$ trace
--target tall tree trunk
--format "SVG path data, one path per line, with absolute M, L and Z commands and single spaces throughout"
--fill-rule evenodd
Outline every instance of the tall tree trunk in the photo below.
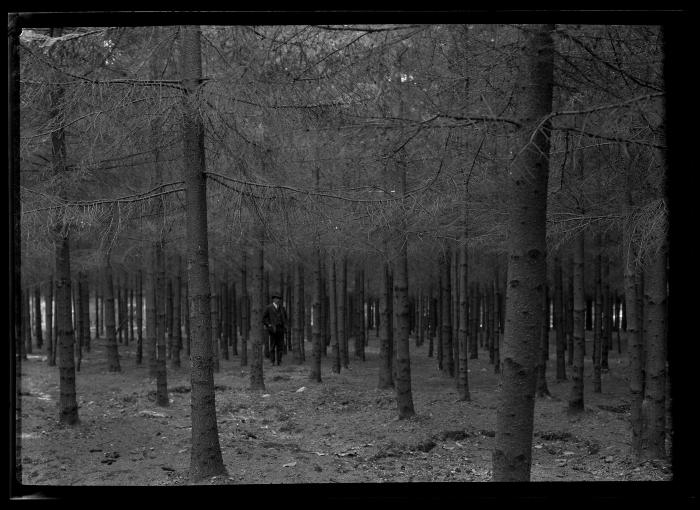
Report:
M 83 273 L 79 270 L 76 281 L 76 287 L 73 291 L 74 309 L 74 321 L 76 333 L 75 353 L 76 357 L 76 370 L 81 371 L 82 351 L 85 341 L 84 336 L 85 329 L 84 324 L 83 302 L 82 298 L 84 282 Z M 27 299 L 27 305 L 29 305 L 28 298 Z M 31 350 L 27 351 L 31 354 Z M 29 347 L 31 348 L 31 341 Z
M 30 308 L 29 289 L 25 287 L 22 291 L 22 329 L 24 341 L 23 342 L 24 350 L 23 359 L 26 359 L 26 354 L 32 354 L 32 338 L 31 329 Z
M 303 361 L 302 352 L 304 346 L 303 342 L 304 328 L 303 299 L 304 299 L 301 279 L 301 262 L 295 262 L 293 267 L 294 293 L 293 311 L 291 315 L 293 327 L 293 351 L 295 363 L 300 365 Z
M 529 481 L 530 477 L 537 356 L 543 318 L 542 307 L 544 288 L 546 284 L 546 216 L 550 126 L 548 120 L 540 127 L 540 122 L 551 112 L 553 80 L 553 25 L 537 25 L 525 36 L 524 55 L 524 76 L 520 81 L 523 91 L 523 124 L 528 127 L 522 129 L 523 149 L 510 168 L 511 206 L 508 233 L 509 256 L 502 388 L 497 409 L 495 445 L 493 453 L 493 480 L 498 482 L 509 481 Z
M 178 369 L 181 365 L 180 353 L 182 348 L 182 338 L 181 319 L 182 301 L 181 288 L 182 284 L 181 271 L 181 258 L 179 253 L 176 258 L 176 275 L 174 278 L 174 282 L 173 325 L 173 349 L 171 359 L 171 366 Z
M 247 365 L 247 347 L 249 335 L 248 295 L 247 276 L 247 255 L 245 247 L 242 252 L 241 273 L 241 300 L 240 305 L 241 321 L 241 341 L 240 362 L 242 367 Z
M 458 381 L 457 388 L 460 401 L 471 401 L 470 394 L 468 376 L 468 294 L 468 246 L 466 241 L 467 237 L 467 228 L 465 222 L 464 242 L 459 252 L 460 257 L 459 264 L 459 272 L 461 288 L 459 308 L 460 315 L 459 322 L 459 334 L 458 341 L 460 345 L 459 352 Z
M 546 373 L 548 346 L 547 338 L 548 334 L 548 329 L 547 325 L 548 317 L 548 303 L 547 294 L 546 290 L 543 294 L 542 310 L 543 318 L 541 331 L 539 357 L 537 369 L 537 378 L 536 395 L 539 397 L 547 397 L 551 395 L 548 389 Z
M 174 338 L 173 331 L 173 321 L 174 311 L 173 294 L 172 279 L 170 274 L 166 273 L 165 278 L 166 299 L 165 304 L 166 308 L 165 327 L 167 335 L 167 359 L 172 359 L 173 343 Z
M 346 314 L 347 273 L 347 257 L 344 253 L 341 257 L 338 273 L 337 298 L 337 323 L 339 347 L 342 367 L 347 369 L 349 365 L 348 347 L 347 343 L 348 341 L 346 323 L 347 319 Z
M 219 315 L 220 303 L 219 286 L 213 273 L 213 263 L 209 265 L 212 267 L 212 275 L 210 276 L 211 288 L 211 333 L 213 369 L 214 373 L 218 373 L 220 369 L 219 351 L 220 345 L 220 326 Z
M 566 321 L 567 351 L 567 366 L 573 366 L 574 352 L 574 322 L 575 324 L 574 313 L 574 260 L 573 255 L 569 255 L 568 260 L 567 282 L 566 293 L 564 298 Z
M 574 240 L 573 271 L 573 333 L 572 366 L 571 374 L 573 382 L 568 404 L 569 411 L 580 412 L 584 410 L 584 355 L 585 333 L 585 322 L 584 318 L 586 306 L 584 279 L 584 232 L 578 232 Z
M 469 330 L 470 330 L 469 337 L 470 359 L 478 359 L 478 346 L 479 314 L 478 303 L 477 282 L 471 282 L 469 292 L 470 297 Z
M 557 255 L 554 260 L 554 316 L 556 340 L 556 382 L 562 382 L 566 380 L 566 367 L 565 350 L 566 346 L 565 329 L 565 316 L 563 298 L 564 300 L 563 287 L 563 274 L 561 262 L 561 258 Z
M 103 269 L 103 282 L 106 304 L 106 313 L 104 318 L 106 333 L 106 349 L 108 370 L 111 372 L 119 372 L 121 371 L 116 334 L 114 299 L 114 288 L 112 270 L 109 253 L 104 254 Z
M 452 341 L 452 321 L 451 290 L 450 265 L 451 257 L 450 247 L 446 246 L 444 250 L 443 258 L 440 267 L 442 274 L 442 280 L 443 284 L 442 289 L 443 293 L 442 302 L 442 353 L 444 360 L 443 366 L 445 367 L 448 375 L 454 377 L 454 365 Z
M 596 250 L 594 268 L 595 287 L 593 324 L 594 326 L 592 362 L 593 360 L 593 389 L 594 393 L 602 393 L 601 368 L 601 351 L 603 332 L 603 324 L 602 315 L 603 311 L 602 288 L 602 253 L 601 234 L 597 233 L 595 237 Z
M 335 373 L 340 373 L 341 361 L 338 328 L 338 309 L 336 299 L 337 294 L 336 275 L 336 267 L 335 254 L 331 252 L 328 264 L 329 276 L 328 274 L 329 288 L 329 303 L 330 325 L 332 360 L 332 371 Z
M 321 302 L 323 292 L 322 287 L 321 270 L 321 256 L 317 241 L 317 245 L 315 249 L 314 272 L 314 289 L 312 301 L 312 332 L 313 356 L 309 378 L 315 382 L 321 382 L 321 370 L 322 344 L 323 340 L 322 335 Z
M 143 355 L 143 274 L 141 269 L 137 273 L 135 298 L 136 314 L 136 364 L 139 365 L 142 363 Z
M 442 371 L 444 367 L 443 366 L 443 327 L 442 320 L 444 305 L 443 306 L 444 296 L 444 292 L 443 288 L 444 284 L 440 262 L 438 264 L 438 285 L 436 303 L 436 341 L 437 351 L 436 356 L 437 358 L 438 370 Z
M 156 366 L 156 404 L 160 406 L 168 406 L 169 402 L 167 387 L 166 348 L 166 336 L 165 332 L 166 322 L 166 280 L 163 247 L 160 242 L 156 242 L 154 247 L 155 259 L 155 266 L 154 271 L 156 275 L 156 357 L 157 361 Z
M 183 111 L 184 178 L 185 182 L 188 280 L 190 297 L 191 347 L 191 412 L 192 422 L 189 476 L 193 482 L 215 475 L 226 475 L 222 457 L 218 434 L 212 361 L 210 292 L 205 168 L 204 131 L 199 110 L 198 91 L 202 78 L 200 31 L 199 26 L 184 26 L 180 28 L 182 81 L 185 89 Z
M 602 277 L 603 289 L 603 334 L 601 346 L 601 369 L 605 371 L 609 371 L 609 352 L 612 342 L 612 319 L 613 307 L 610 288 L 610 266 L 609 257 L 606 255 L 603 260 L 603 273 Z
M 378 389 L 386 389 L 394 387 L 393 370 L 393 351 L 392 346 L 393 342 L 390 325 L 392 320 L 389 303 L 393 300 L 393 290 L 390 284 L 390 278 L 389 273 L 390 271 L 389 262 L 384 262 L 381 282 L 382 288 L 382 292 L 380 304 L 381 315 L 380 324 L 379 357 L 379 366 Z
M 145 286 L 146 300 L 146 335 L 145 339 L 147 359 L 149 371 L 149 377 L 154 380 L 157 375 L 157 350 L 156 341 L 157 337 L 156 330 L 156 324 L 157 320 L 156 315 L 156 298 L 157 276 L 155 272 L 155 247 L 153 244 L 149 251 L 150 258 L 146 272 L 146 282 Z M 107 305 L 105 309 L 107 312 Z
M 359 358 L 363 361 L 365 361 L 365 347 L 367 338 L 365 320 L 365 293 L 364 272 L 364 268 L 360 267 L 357 272 L 357 312 L 358 329 L 357 344 L 359 352 Z
M 645 365 L 644 398 L 642 404 L 643 431 L 642 440 L 642 448 L 644 456 L 650 458 L 666 458 L 665 438 L 666 434 L 666 404 L 666 323 L 667 284 L 666 261 L 667 246 L 664 240 L 645 271 L 644 294 L 644 337 Z M 662 228 L 665 238 L 665 224 Z
M 396 307 L 394 311 L 395 322 L 397 327 L 396 336 L 396 376 L 395 387 L 399 419 L 407 419 L 415 416 L 411 384 L 410 347 L 409 337 L 410 333 L 408 291 L 408 241 L 406 213 L 404 212 L 401 217 L 399 227 L 403 235 L 397 240 L 395 266 L 394 275 L 395 273 L 394 290 Z M 362 331 L 364 327 L 364 270 L 361 274 L 360 315 L 361 321 L 360 325 Z M 404 161 L 400 161 L 401 173 L 401 190 L 404 207 L 406 199 L 406 169 Z M 363 362 L 364 360 L 364 347 L 363 349 Z
M 267 342 L 267 332 L 264 328 L 262 319 L 265 305 L 264 301 L 264 230 L 261 224 L 258 229 L 253 260 L 253 275 L 254 283 L 251 306 L 251 356 L 250 379 L 249 389 L 254 390 L 265 390 L 264 376 L 263 371 L 263 344 Z
M 231 283 L 230 297 L 231 309 L 231 331 L 232 341 L 231 345 L 232 349 L 232 355 L 237 356 L 239 355 L 238 346 L 238 335 L 239 323 L 238 319 L 239 313 L 239 308 L 237 300 L 236 284 L 235 281 Z
M 45 326 L 47 350 L 47 360 L 49 366 L 55 366 L 54 343 L 54 338 L 53 331 L 54 327 L 53 320 L 53 297 L 54 277 L 52 273 L 47 283 L 45 298 Z
M 35 330 L 36 344 L 38 349 L 42 349 L 43 345 L 42 327 L 41 298 L 41 294 L 40 285 L 36 284 L 34 290 L 34 299 L 35 321 Z
M 69 238 L 66 234 L 58 239 L 56 246 L 56 316 L 57 326 L 59 381 L 60 390 L 59 405 L 59 423 L 66 425 L 73 425 L 79 422 L 75 380 L 74 331 L 71 316 L 71 291 Z

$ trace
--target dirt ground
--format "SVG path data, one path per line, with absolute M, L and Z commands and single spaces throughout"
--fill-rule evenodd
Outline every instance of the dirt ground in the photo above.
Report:
M 489 481 L 491 477 L 491 455 L 494 439 L 498 380 L 483 349 L 478 360 L 469 360 L 471 402 L 458 402 L 454 380 L 437 370 L 435 358 L 427 358 L 427 343 L 418 348 L 411 344 L 412 391 L 417 418 L 398 421 L 393 390 L 376 390 L 378 374 L 378 343 L 372 331 L 365 362 L 351 359 L 349 369 L 333 375 L 329 357 L 323 359 L 322 384 L 308 381 L 310 347 L 307 343 L 307 364 L 297 367 L 289 354 L 277 368 L 264 359 L 265 391 L 249 391 L 249 368 L 241 368 L 238 356 L 221 362 L 221 371 L 215 374 L 217 412 L 220 441 L 228 476 L 206 481 L 212 484 L 262 484 Z M 35 486 L 130 486 L 187 485 L 190 454 L 190 409 L 189 372 L 185 355 L 182 369 L 168 368 L 169 407 L 155 406 L 155 381 L 149 380 L 147 365 L 136 366 L 133 346 L 119 345 L 122 373 L 107 373 L 103 341 L 94 341 L 91 353 L 85 353 L 77 378 L 80 424 L 72 428 L 58 426 L 58 368 L 47 366 L 44 355 L 34 353 L 22 365 L 22 419 L 21 448 L 24 484 Z M 590 364 L 586 368 L 585 413 L 571 417 L 566 411 L 571 382 L 555 383 L 552 352 L 548 368 L 550 397 L 536 401 L 532 481 L 584 481 L 671 480 L 670 464 L 659 461 L 637 462 L 630 453 L 629 406 L 625 362 L 612 350 L 609 371 L 602 375 L 603 394 L 592 393 Z

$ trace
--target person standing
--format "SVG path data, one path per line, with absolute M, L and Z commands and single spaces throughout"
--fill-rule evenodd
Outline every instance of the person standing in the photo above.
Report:
M 273 365 L 280 365 L 284 346 L 284 335 L 287 325 L 287 316 L 286 311 L 282 305 L 282 299 L 278 294 L 272 294 L 272 303 L 266 307 L 263 316 L 263 323 L 269 333 L 270 351 L 270 359 Z

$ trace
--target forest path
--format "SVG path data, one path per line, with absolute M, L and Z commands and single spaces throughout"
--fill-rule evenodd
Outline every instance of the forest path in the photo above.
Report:
M 393 390 L 376 390 L 378 374 L 378 340 L 371 334 L 365 362 L 351 358 L 349 369 L 333 375 L 329 357 L 323 358 L 321 385 L 308 381 L 310 353 L 305 366 L 297 366 L 289 354 L 277 368 L 264 359 L 265 392 L 248 390 L 249 368 L 241 368 L 238 356 L 221 362 L 221 371 L 215 375 L 217 413 L 222 454 L 229 475 L 209 483 L 291 483 L 449 481 L 489 481 L 498 391 L 496 377 L 486 351 L 480 350 L 478 360 L 469 360 L 471 402 L 458 402 L 454 381 L 437 371 L 435 358 L 427 358 L 427 343 L 418 348 L 411 344 L 412 387 L 416 419 L 398 421 Z M 155 405 L 155 381 L 149 379 L 147 365 L 135 366 L 134 346 L 119 345 L 122 373 L 108 373 L 103 341 L 93 341 L 92 353 L 85 353 L 77 377 L 80 424 L 72 429 L 57 425 L 58 368 L 46 366 L 45 356 L 33 354 L 22 365 L 22 451 L 24 484 L 37 485 L 176 485 L 188 483 L 190 429 L 189 368 L 168 369 L 169 406 L 161 409 Z M 670 466 L 662 462 L 638 462 L 630 455 L 629 406 L 625 361 L 610 351 L 610 371 L 603 374 L 603 394 L 592 394 L 590 359 L 586 368 L 586 412 L 572 417 L 566 411 L 571 382 L 555 383 L 552 354 L 548 366 L 550 397 L 536 399 L 532 481 L 670 480 Z

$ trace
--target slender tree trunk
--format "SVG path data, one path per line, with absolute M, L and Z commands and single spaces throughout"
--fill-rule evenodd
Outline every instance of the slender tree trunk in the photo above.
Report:
M 241 341 L 240 362 L 242 367 L 247 365 L 247 347 L 249 335 L 248 295 L 247 278 L 247 254 L 245 248 L 242 253 L 241 272 L 241 301 L 240 305 L 241 313 Z
M 106 304 L 106 314 L 104 318 L 106 333 L 106 347 L 108 371 L 113 372 L 119 372 L 121 371 L 116 334 L 116 329 L 114 307 L 114 288 L 112 270 L 109 253 L 104 254 L 103 271 L 103 282 Z
M 551 395 L 548 389 L 546 374 L 547 361 L 548 345 L 547 339 L 548 333 L 547 320 L 548 322 L 548 305 L 547 292 L 543 293 L 542 311 L 543 317 L 540 341 L 540 352 L 537 370 L 537 379 L 536 396 L 541 397 L 548 397 Z
M 167 335 L 167 359 L 172 359 L 173 343 L 174 338 L 173 331 L 173 320 L 174 310 L 172 280 L 171 276 L 166 273 L 165 278 L 166 299 L 165 304 L 166 308 L 165 327 Z
M 29 289 L 22 289 L 22 334 L 24 339 L 22 344 L 24 348 L 22 359 L 27 359 L 26 354 L 32 354 L 32 336 L 31 331 L 30 308 Z
M 190 298 L 190 319 L 192 331 L 191 352 L 191 412 L 192 422 L 189 476 L 193 482 L 216 475 L 226 475 L 226 469 L 223 463 L 217 428 L 211 340 L 211 315 L 206 191 L 205 170 L 204 131 L 199 111 L 199 104 L 197 91 L 201 85 L 202 75 L 200 28 L 196 26 L 184 26 L 180 28 L 182 82 L 186 91 L 184 95 L 183 115 L 184 177 L 185 182 L 187 263 Z
M 264 281 L 263 288 L 264 290 L 262 299 L 265 307 L 270 302 L 269 295 L 269 272 L 264 270 Z M 269 336 L 266 331 L 263 334 L 262 348 L 263 346 L 263 354 L 265 358 L 270 358 L 270 341 Z
M 238 319 L 239 313 L 239 308 L 237 298 L 236 285 L 235 281 L 231 283 L 230 297 L 231 307 L 231 331 L 232 341 L 231 345 L 232 349 L 232 355 L 237 356 L 239 355 L 238 346 L 238 335 L 239 323 Z
M 568 404 L 569 411 L 580 412 L 584 410 L 584 361 L 585 325 L 584 319 L 586 304 L 584 289 L 584 233 L 579 231 L 574 240 L 573 273 L 573 331 L 572 368 L 571 372 L 573 384 Z
M 562 382 L 566 380 L 566 367 L 565 350 L 566 346 L 565 329 L 565 316 L 563 302 L 563 280 L 561 258 L 557 255 L 554 260 L 554 316 L 556 340 L 556 382 Z
M 302 353 L 303 347 L 304 324 L 303 303 L 303 295 L 301 277 L 301 262 L 297 262 L 293 264 L 294 296 L 292 317 L 293 333 L 292 337 L 293 341 L 293 351 L 295 364 L 301 365 L 303 361 Z
M 82 298 L 84 282 L 83 273 L 79 271 L 76 280 L 76 287 L 73 291 L 74 309 L 74 319 L 76 334 L 75 354 L 76 356 L 76 369 L 79 373 L 81 369 L 82 355 L 82 350 L 85 342 L 84 337 L 85 328 L 84 323 L 83 302 Z M 31 348 L 31 335 L 29 347 Z M 27 298 L 27 305 L 29 305 L 28 296 Z M 31 354 L 31 349 L 27 351 Z
M 34 299 L 35 321 L 35 330 L 36 344 L 38 349 L 42 349 L 43 345 L 42 326 L 42 321 L 41 319 L 42 315 L 41 310 L 41 294 L 40 285 L 37 284 L 34 289 Z
M 253 273 L 254 285 L 251 306 L 251 357 L 250 380 L 249 388 L 252 390 L 265 390 L 264 376 L 263 371 L 263 345 L 266 341 L 267 333 L 264 327 L 262 318 L 265 305 L 264 301 L 264 231 L 262 226 L 258 226 L 258 231 L 253 262 Z
M 601 234 L 597 233 L 595 237 L 596 249 L 594 268 L 595 285 L 594 312 L 593 322 L 594 328 L 593 351 L 592 355 L 593 367 L 593 389 L 594 393 L 602 393 L 601 368 L 601 351 L 603 332 L 603 325 L 602 314 L 603 310 L 602 289 L 602 255 Z
M 607 254 L 603 260 L 603 309 L 603 334 L 601 346 L 601 369 L 605 371 L 609 371 L 609 352 L 612 341 L 612 317 L 613 307 L 611 298 L 611 294 L 609 282 L 610 276 L 610 263 Z
M 502 385 L 497 411 L 495 444 L 493 454 L 493 480 L 498 482 L 511 481 L 530 481 L 537 356 L 543 320 L 542 307 L 544 288 L 546 284 L 546 214 L 550 124 L 538 125 L 551 112 L 553 80 L 553 25 L 532 26 L 524 45 L 524 75 L 520 81 L 523 91 L 523 121 L 526 128 L 522 129 L 523 149 L 510 168 L 510 209 L 508 235 L 509 257 Z
M 71 316 L 71 293 L 70 260 L 69 237 L 66 235 L 59 238 L 56 244 L 56 312 L 58 349 L 59 384 L 60 388 L 59 407 L 59 423 L 66 425 L 75 425 L 79 422 L 75 380 L 74 331 Z
M 444 284 L 441 266 L 438 264 L 438 293 L 436 301 L 436 337 L 438 370 L 443 371 L 443 324 L 444 292 L 443 288 Z
M 142 363 L 143 355 L 143 274 L 141 270 L 137 271 L 136 290 L 135 297 L 136 311 L 136 364 L 139 365 Z
M 315 382 L 321 382 L 321 377 L 322 335 L 321 301 L 323 292 L 322 287 L 321 270 L 321 256 L 317 241 L 314 265 L 314 290 L 312 304 L 312 329 L 313 357 L 309 379 Z
M 328 264 L 329 273 L 328 277 L 329 285 L 329 303 L 330 325 L 331 344 L 332 356 L 332 371 L 335 373 L 340 373 L 341 361 L 338 328 L 338 311 L 336 299 L 337 292 L 336 279 L 336 268 L 335 255 L 331 252 Z
M 442 354 L 444 358 L 444 366 L 449 376 L 454 377 L 454 365 L 452 341 L 452 322 L 451 289 L 450 266 L 451 256 L 450 247 L 446 246 L 443 257 L 440 265 L 443 285 L 442 289 L 443 293 L 442 302 Z
M 181 285 L 182 287 L 181 270 L 181 259 L 180 255 L 177 255 L 176 262 L 176 275 L 174 278 L 174 283 L 173 324 L 173 349 L 171 359 L 171 367 L 178 368 L 181 366 L 181 362 L 180 353 L 182 349 L 182 337 L 181 320 L 182 300 Z
M 146 273 L 146 335 L 145 339 L 147 358 L 149 370 L 149 377 L 154 380 L 157 376 L 158 365 L 157 354 L 157 335 L 156 331 L 157 313 L 156 293 L 157 285 L 157 275 L 155 271 L 155 243 L 150 248 L 150 259 Z M 107 313 L 107 306 L 105 306 L 105 318 Z
M 166 322 L 166 281 L 163 248 L 160 242 L 156 242 L 154 247 L 155 259 L 155 266 L 154 270 L 156 277 L 156 389 L 156 404 L 160 406 L 168 406 L 169 402 L 167 387 L 166 348 L 166 336 L 165 332 Z
M 348 347 L 347 343 L 348 341 L 346 323 L 347 319 L 346 314 L 347 273 L 347 256 L 343 254 L 340 261 L 340 266 L 338 271 L 337 300 L 337 322 L 339 347 L 342 367 L 347 369 L 349 365 Z
M 458 253 L 461 255 L 459 262 L 459 273 L 462 292 L 460 294 L 459 313 L 460 311 L 458 343 L 460 344 L 459 353 L 458 381 L 457 388 L 460 401 L 471 401 L 470 396 L 468 374 L 468 294 L 468 259 L 467 230 L 465 222 L 464 243 Z
M 229 352 L 228 347 L 230 342 L 229 325 L 229 302 L 227 288 L 227 274 L 225 273 L 224 279 L 220 287 L 221 315 L 221 323 L 222 327 L 221 338 L 221 349 L 222 359 L 229 360 Z
M 566 329 L 567 341 L 567 366 L 573 366 L 574 352 L 574 297 L 574 258 L 570 255 L 568 258 L 567 282 L 565 300 Z
M 389 303 L 393 300 L 393 290 L 390 285 L 390 279 L 389 274 L 390 270 L 388 262 L 385 262 L 383 266 L 382 281 L 382 295 L 380 303 L 381 316 L 380 323 L 379 360 L 379 373 L 378 388 L 383 389 L 394 388 L 393 371 L 393 361 L 392 348 L 393 340 L 391 334 L 390 324 L 392 320 Z
M 53 333 L 54 328 L 53 317 L 53 295 L 54 277 L 52 273 L 47 283 L 45 298 L 45 324 L 47 353 L 47 361 L 49 366 L 55 366 L 54 343 L 55 339 Z

